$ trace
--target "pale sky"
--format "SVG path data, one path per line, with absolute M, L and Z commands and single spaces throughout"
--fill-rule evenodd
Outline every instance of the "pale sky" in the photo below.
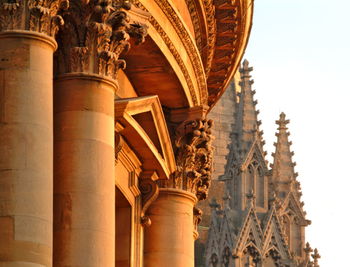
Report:
M 265 148 L 270 156 L 274 148 L 271 144 L 276 141 L 275 132 L 278 126 L 274 123 L 282 110 L 290 120 L 289 129 L 291 133 L 290 138 L 293 142 L 292 149 L 295 153 L 294 160 L 297 164 L 296 169 L 303 193 L 302 199 L 305 203 L 308 219 L 312 220 L 312 224 L 306 228 L 306 238 L 313 248 L 317 247 L 322 257 L 319 262 L 321 267 L 350 267 L 350 261 L 346 259 L 350 252 L 350 144 L 349 126 L 350 100 L 350 0 L 255 0 L 254 23 L 247 51 L 245 56 L 254 68 L 252 74 L 255 81 L 254 88 L 257 92 L 255 96 L 258 101 L 259 117 L 262 121 L 261 129 L 264 129 Z

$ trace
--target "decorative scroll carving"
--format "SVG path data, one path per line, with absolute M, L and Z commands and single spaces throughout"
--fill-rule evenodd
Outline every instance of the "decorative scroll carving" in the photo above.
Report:
M 124 140 L 123 139 L 119 133 L 115 132 L 115 161 L 117 164 L 118 160 L 118 156 L 122 149 L 124 144 Z
M 141 224 L 145 227 L 147 227 L 151 225 L 151 219 L 146 214 L 147 210 L 153 201 L 158 197 L 159 191 L 158 185 L 157 185 L 155 181 L 158 177 L 154 178 L 151 177 L 153 176 L 147 176 L 152 178 L 144 178 L 140 179 L 140 183 L 139 188 L 141 192 L 142 196 L 142 201 L 141 220 Z
M 193 215 L 194 231 L 195 239 L 197 239 L 199 235 L 198 232 L 198 226 L 202 219 L 202 214 L 203 214 L 202 210 L 196 207 L 194 207 L 193 210 Z
M 211 180 L 213 151 L 212 142 L 213 138 L 211 134 L 211 128 L 213 124 L 213 120 L 201 119 L 185 121 L 178 126 L 176 130 L 174 144 L 177 169 L 170 179 L 166 181 L 160 181 L 160 186 L 165 187 L 171 187 L 188 191 L 195 194 L 200 201 L 206 199 Z
M 28 30 L 46 34 L 52 37 L 57 33 L 59 26 L 63 26 L 64 22 L 62 16 L 58 15 L 59 11 L 69 8 L 69 0 L 29 0 L 25 1 L 21 0 L 0 0 L 0 31 L 11 30 Z
M 115 1 L 109 0 L 96 0 L 92 1 L 86 0 L 81 0 L 72 2 L 69 8 L 61 13 L 66 23 L 60 30 L 57 38 L 60 45 L 59 50 L 56 55 L 57 62 L 56 71 L 57 74 L 72 72 L 84 72 L 97 74 L 116 79 L 117 72 L 120 68 L 124 69 L 126 66 L 125 60 L 120 59 L 120 55 L 124 52 L 128 51 L 130 47 L 129 41 L 131 37 L 136 39 L 136 44 L 142 43 L 147 33 L 145 28 L 139 24 L 131 24 L 127 12 L 131 7 L 130 1 L 120 0 Z

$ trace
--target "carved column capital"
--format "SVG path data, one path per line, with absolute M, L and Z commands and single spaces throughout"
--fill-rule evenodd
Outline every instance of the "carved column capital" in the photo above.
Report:
M 121 53 L 130 49 L 130 38 L 135 37 L 137 44 L 143 42 L 147 31 L 142 25 L 131 23 L 127 12 L 131 7 L 130 2 L 125 0 L 78 0 L 71 2 L 69 8 L 61 12 L 61 15 L 65 21 L 64 25 L 60 30 L 57 36 L 57 40 L 59 44 L 59 49 L 56 54 L 56 74 L 61 74 L 73 72 L 82 72 L 101 75 L 116 79 L 117 72 L 120 68 L 124 69 L 126 65 L 125 61 L 120 58 Z
M 202 200 L 206 199 L 211 181 L 213 149 L 212 144 L 213 138 L 211 131 L 213 121 L 202 118 L 198 119 L 187 120 L 178 125 L 175 132 L 174 147 L 177 169 L 170 179 L 166 181 L 161 181 L 161 187 L 170 187 L 187 191 L 195 194 L 198 200 Z
M 0 0 L 0 32 L 18 30 L 26 30 L 46 34 L 49 36 L 54 37 L 57 32 L 58 28 L 64 24 L 63 18 L 59 14 L 60 11 L 69 8 L 69 0 Z

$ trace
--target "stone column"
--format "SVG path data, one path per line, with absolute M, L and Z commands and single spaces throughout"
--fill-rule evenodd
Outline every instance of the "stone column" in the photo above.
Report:
M 55 34 L 58 25 L 63 23 L 62 17 L 57 15 L 59 9 L 64 7 L 67 1 L 50 0 L 43 3 L 28 0 L 20 1 L 12 1 L 6 0 L 0 2 L 0 266 L 13 267 L 35 267 L 52 266 L 52 237 L 53 209 L 52 205 L 53 191 L 53 135 L 52 92 L 53 54 L 57 46 L 56 41 L 51 37 Z
M 62 75 L 54 81 L 54 116 L 55 124 L 54 147 L 55 151 L 54 164 L 54 206 L 55 210 L 54 239 L 54 266 L 82 266 L 86 267 L 93 266 L 114 266 L 115 210 L 115 183 L 114 160 L 114 94 L 116 87 L 115 81 L 97 75 L 78 73 Z
M 193 222 L 193 207 L 197 200 L 195 195 L 186 191 L 170 188 L 166 189 L 160 188 L 158 197 L 151 205 L 148 209 L 148 214 L 152 224 L 145 229 L 145 236 L 144 259 L 145 267 L 164 267 L 162 266 L 177 267 L 184 266 L 189 267 L 194 266 L 194 238 L 193 233 L 194 229 Z
M 125 66 L 125 62 L 119 59 L 120 53 L 131 45 L 128 41 L 131 26 L 128 24 L 126 11 L 121 10 L 131 7 L 121 1 L 72 1 L 68 9 L 62 15 L 66 22 L 65 26 L 60 29 L 57 36 L 59 47 L 55 59 L 54 102 L 54 249 L 53 266 L 58 267 L 115 267 L 115 165 L 114 136 L 114 100 L 117 87 L 116 77 L 118 69 Z
M 210 179 L 212 168 L 212 143 L 211 130 L 212 122 L 205 119 L 196 119 L 181 123 L 177 128 L 174 141 L 177 170 L 170 180 L 164 181 L 158 180 L 159 192 L 159 196 L 150 206 L 147 211 L 147 215 L 150 219 L 151 225 L 145 228 L 144 261 L 145 267 L 161 267 L 165 266 L 174 267 L 194 267 L 194 242 L 197 237 L 197 226 L 201 212 L 195 206 L 198 200 L 206 199 L 208 189 L 210 184 Z

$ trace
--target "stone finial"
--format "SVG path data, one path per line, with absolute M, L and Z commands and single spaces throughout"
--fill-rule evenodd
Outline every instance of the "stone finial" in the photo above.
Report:
M 284 112 L 282 112 L 281 111 L 279 120 L 276 120 L 276 124 L 279 125 L 278 131 L 279 130 L 286 130 L 289 129 L 285 126 L 287 126 L 288 123 L 289 125 L 290 120 L 286 120 L 286 116 Z
M 249 61 L 246 59 L 245 59 L 242 64 L 242 66 L 239 70 L 241 74 L 241 77 L 244 79 L 249 79 L 251 77 L 250 74 L 250 73 L 253 69 L 253 67 L 249 67 Z
M 309 257 L 310 253 L 314 251 L 313 250 L 310 245 L 308 241 L 306 244 L 306 247 L 304 248 L 305 254 L 306 252 L 307 257 Z
M 312 256 L 313 260 L 314 267 L 319 267 L 318 261 L 321 257 L 319 253 L 317 247 L 316 249 L 315 247 L 314 252 L 311 256 Z

